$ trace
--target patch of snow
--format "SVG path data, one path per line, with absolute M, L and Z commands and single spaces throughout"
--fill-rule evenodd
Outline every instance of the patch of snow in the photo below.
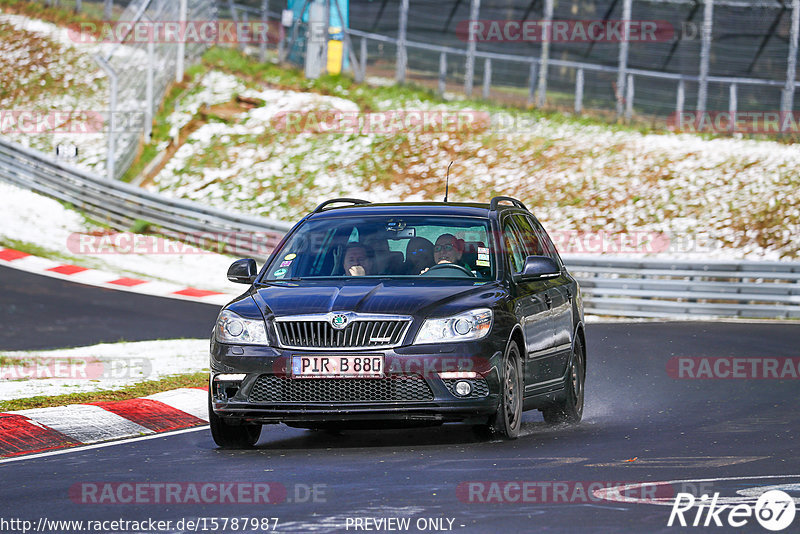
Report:
M 5 363 L 0 365 L 0 398 L 11 399 L 113 390 L 145 381 L 157 380 L 172 375 L 208 371 L 209 343 L 208 339 L 181 339 L 115 343 L 65 349 L 41 351 L 5 351 L 0 353 Z
M 179 245 L 172 241 L 150 236 L 140 236 L 132 233 L 125 236 L 129 243 L 140 238 L 153 246 L 147 250 L 161 251 L 180 250 L 186 252 L 181 254 L 161 253 L 122 253 L 129 251 L 131 247 L 122 247 L 120 253 L 91 253 L 98 250 L 109 251 L 109 247 L 98 246 L 102 243 L 99 239 L 90 239 L 88 245 L 80 246 L 80 235 L 97 230 L 95 226 L 88 224 L 80 214 L 63 206 L 56 200 L 25 190 L 4 182 L 0 182 L 0 198 L 4 198 L 5 206 L 0 212 L 0 241 L 16 240 L 31 243 L 67 258 L 66 262 L 132 277 L 168 282 L 231 294 L 238 294 L 237 287 L 226 279 L 227 267 L 236 258 Z

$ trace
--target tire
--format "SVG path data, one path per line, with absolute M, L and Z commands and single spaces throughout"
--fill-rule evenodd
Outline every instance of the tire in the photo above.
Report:
M 573 352 L 568 373 L 565 384 L 565 400 L 542 410 L 544 419 L 547 423 L 554 424 L 566 423 L 573 424 L 580 422 L 582 418 L 584 405 L 585 375 L 585 354 L 580 338 L 576 337 L 573 348 Z
M 211 393 L 209 390 L 208 401 L 208 411 L 210 428 L 214 442 L 220 447 L 225 448 L 252 448 L 258 440 L 260 436 L 262 428 L 262 424 L 253 424 L 229 425 L 223 419 L 216 415 L 213 411 L 211 399 Z
M 519 354 L 519 350 L 515 342 L 511 342 L 508 348 L 503 361 L 503 370 L 501 378 L 501 400 L 497 411 L 489 420 L 488 427 L 494 435 L 498 435 L 505 439 L 516 439 L 520 434 L 524 391 L 521 360 Z

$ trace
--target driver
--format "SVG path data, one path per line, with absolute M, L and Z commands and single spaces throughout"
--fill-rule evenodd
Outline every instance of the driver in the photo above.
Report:
M 450 263 L 458 265 L 469 270 L 469 266 L 461 260 L 464 250 L 464 242 L 451 234 L 447 233 L 441 235 L 436 241 L 434 248 L 434 260 L 436 264 Z M 429 269 L 424 269 L 420 274 L 424 273 Z

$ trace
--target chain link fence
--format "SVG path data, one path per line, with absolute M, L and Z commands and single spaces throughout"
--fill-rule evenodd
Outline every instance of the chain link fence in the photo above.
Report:
M 104 70 L 110 82 L 109 107 L 104 118 L 107 137 L 106 172 L 109 179 L 120 179 L 130 167 L 138 154 L 141 141 L 150 137 L 153 117 L 171 82 L 182 79 L 184 66 L 198 60 L 211 43 L 209 40 L 186 38 L 188 30 L 198 28 L 205 22 L 217 23 L 216 3 L 212 0 L 42 0 L 45 5 L 73 10 L 86 16 L 100 32 L 105 45 L 95 58 L 100 68 Z M 183 24 L 170 35 L 165 24 Z
M 352 0 L 349 5 L 351 51 L 344 52 L 356 77 L 373 76 L 418 83 L 440 91 L 458 91 L 510 104 L 554 107 L 579 112 L 588 109 L 663 123 L 676 112 L 772 112 L 796 110 L 792 93 L 797 85 L 794 62 L 797 54 L 798 0 L 572 0 L 506 0 L 490 2 L 475 0 Z M 266 12 L 275 31 L 269 47 L 291 51 L 283 57 L 301 64 L 309 2 L 301 0 L 289 4 L 297 15 L 290 27 L 280 28 L 280 11 L 288 6 L 285 2 L 273 0 L 265 11 L 260 0 L 241 0 L 237 2 L 221 2 L 229 12 Z M 549 25 L 565 24 L 570 31 L 547 41 L 541 37 L 508 39 L 504 32 L 516 24 Z M 624 20 L 631 21 L 630 39 L 590 38 L 594 35 L 571 31 L 600 23 L 607 29 Z M 657 29 L 652 39 L 637 39 L 636 30 L 653 23 Z M 470 20 L 483 25 L 470 35 Z

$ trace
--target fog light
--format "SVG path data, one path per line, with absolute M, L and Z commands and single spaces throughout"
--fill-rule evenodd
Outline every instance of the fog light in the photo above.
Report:
M 243 381 L 247 374 L 219 374 L 214 376 L 214 381 Z
M 472 390 L 472 386 L 470 382 L 462 380 L 455 383 L 454 389 L 456 394 L 460 396 L 466 396 L 470 394 Z

